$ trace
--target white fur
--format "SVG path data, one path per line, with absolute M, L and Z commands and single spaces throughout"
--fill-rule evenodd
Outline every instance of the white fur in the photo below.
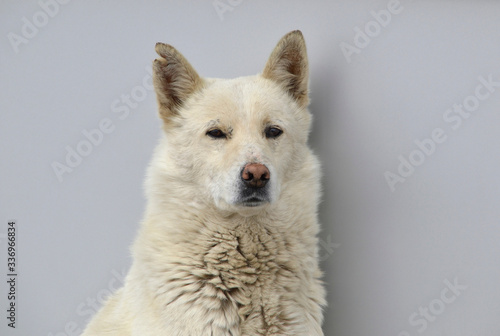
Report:
M 285 90 L 279 79 L 266 78 L 265 74 L 228 80 L 220 79 L 195 79 L 196 87 L 176 110 L 167 104 L 165 129 L 147 173 L 146 186 L 148 203 L 143 222 L 133 247 L 133 264 L 126 278 L 125 286 L 114 294 L 85 330 L 83 336 L 178 336 L 323 335 L 321 329 L 322 317 L 321 306 L 325 304 L 317 258 L 317 209 L 320 191 L 318 162 L 306 144 L 311 121 L 305 97 L 297 98 Z M 242 167 L 248 162 L 264 164 L 270 171 L 269 202 L 257 207 L 246 207 L 238 203 Z M 263 134 L 266 125 L 279 125 L 284 134 L 275 139 L 266 138 Z M 213 139 L 206 135 L 207 129 L 215 126 L 231 135 L 226 139 Z M 295 33 L 292 39 L 303 38 Z

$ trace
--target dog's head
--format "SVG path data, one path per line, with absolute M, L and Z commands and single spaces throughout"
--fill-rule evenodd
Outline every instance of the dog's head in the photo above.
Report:
M 284 36 L 275 48 L 260 75 L 230 79 L 208 79 L 200 77 L 186 59 L 173 46 L 157 43 L 156 50 L 160 57 L 154 61 L 153 76 L 160 114 L 164 124 L 166 147 L 155 154 L 166 157 L 158 161 L 172 181 L 176 179 L 182 182 L 183 190 L 179 187 L 171 192 L 210 202 L 225 210 L 258 209 L 279 200 L 282 190 L 308 177 L 300 172 L 310 154 L 306 144 L 311 121 L 308 105 L 308 64 L 304 39 L 300 31 L 293 31 Z

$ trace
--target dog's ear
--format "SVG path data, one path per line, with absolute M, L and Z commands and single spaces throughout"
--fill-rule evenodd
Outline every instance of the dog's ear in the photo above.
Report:
M 187 98 L 202 86 L 202 79 L 181 53 L 180 53 L 173 47 L 169 45 L 161 43 L 156 43 L 155 50 L 160 57 L 154 60 L 153 65 L 153 82 L 155 89 L 159 106 L 159 114 L 167 124 L 170 120 L 172 115 L 175 115 Z
M 308 87 L 309 73 L 307 56 L 305 42 L 302 34 L 298 29 L 287 34 L 280 40 L 270 56 L 264 69 L 262 76 L 278 83 L 294 98 L 301 107 L 307 106 L 309 102 Z

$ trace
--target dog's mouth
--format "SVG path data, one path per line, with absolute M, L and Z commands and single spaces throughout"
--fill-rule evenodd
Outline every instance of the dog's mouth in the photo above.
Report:
M 254 186 L 250 186 L 246 183 L 242 183 L 239 190 L 239 194 L 236 204 L 245 207 L 258 207 L 271 202 L 270 187 L 268 183 L 263 186 L 256 187 Z
M 252 196 L 242 200 L 240 203 L 242 205 L 246 207 L 255 207 L 260 206 L 264 204 L 270 202 L 266 199 L 262 198 L 255 195 Z

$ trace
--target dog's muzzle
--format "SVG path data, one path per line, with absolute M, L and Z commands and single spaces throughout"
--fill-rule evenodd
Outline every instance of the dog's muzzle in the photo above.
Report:
M 265 165 L 258 163 L 248 163 L 243 168 L 241 172 L 241 180 L 242 182 L 240 192 L 239 203 L 245 206 L 253 207 L 261 205 L 270 201 L 268 183 L 271 177 L 269 169 Z

